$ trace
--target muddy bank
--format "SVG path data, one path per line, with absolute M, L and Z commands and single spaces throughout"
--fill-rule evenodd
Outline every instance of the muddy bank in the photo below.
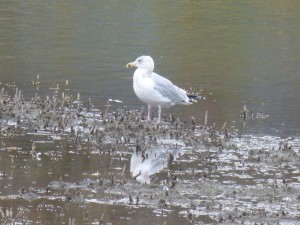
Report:
M 185 122 L 170 115 L 165 115 L 162 123 L 158 125 L 154 122 L 148 123 L 142 110 L 127 110 L 115 100 L 109 100 L 102 109 L 95 108 L 92 101 L 82 104 L 80 96 L 72 97 L 58 89 L 51 97 L 42 98 L 36 95 L 27 101 L 17 88 L 13 94 L 8 94 L 3 87 L 0 96 L 1 118 L 0 183 L 1 223 L 30 224 L 172 224 L 296 224 L 300 217 L 299 203 L 300 199 L 299 171 L 300 165 L 300 137 L 287 137 L 240 135 L 227 128 L 225 123 L 223 127 L 200 123 L 191 118 Z

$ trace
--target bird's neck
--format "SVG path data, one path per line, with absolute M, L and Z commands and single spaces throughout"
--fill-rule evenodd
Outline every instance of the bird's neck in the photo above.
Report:
M 143 68 L 139 68 L 135 71 L 134 75 L 140 76 L 145 78 L 147 77 L 151 77 L 152 75 L 153 70 L 151 70 Z

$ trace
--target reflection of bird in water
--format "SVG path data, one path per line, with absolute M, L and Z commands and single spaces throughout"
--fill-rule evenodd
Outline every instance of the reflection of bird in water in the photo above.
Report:
M 132 177 L 140 182 L 145 183 L 150 183 L 151 179 L 150 176 L 158 172 L 167 166 L 166 160 L 170 153 L 173 157 L 174 161 L 183 150 L 183 148 L 179 147 L 174 148 L 170 147 L 166 148 L 162 147 L 153 147 L 148 149 L 147 149 L 145 153 L 140 152 L 134 153 L 132 154 L 131 158 L 130 167 L 130 171 L 132 175 Z M 146 159 L 145 157 L 144 159 L 143 154 L 147 155 Z
M 193 99 L 199 98 L 199 96 L 186 94 L 186 91 L 180 88 L 175 85 L 169 80 L 153 72 L 154 68 L 154 63 L 153 59 L 149 56 L 140 56 L 133 62 L 128 63 L 125 68 L 137 67 L 134 73 L 133 80 L 133 88 L 138 98 L 145 103 L 148 104 L 148 122 L 150 119 L 150 111 L 152 106 L 158 106 L 158 124 L 161 119 L 161 107 L 167 108 L 174 105 L 178 104 L 187 105 L 192 104 Z

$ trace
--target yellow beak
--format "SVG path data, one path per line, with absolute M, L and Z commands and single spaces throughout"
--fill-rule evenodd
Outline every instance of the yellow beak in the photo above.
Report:
M 126 67 L 127 68 L 135 67 L 135 66 L 134 62 L 131 62 L 127 64 Z

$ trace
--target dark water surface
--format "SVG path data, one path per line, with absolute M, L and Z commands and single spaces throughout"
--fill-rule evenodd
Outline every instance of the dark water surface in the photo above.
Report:
M 36 93 L 43 97 L 54 94 L 52 88 L 58 86 L 70 89 L 70 94 L 76 97 L 78 92 L 86 105 L 89 97 L 96 107 L 103 110 L 108 99 L 119 99 L 128 110 L 140 108 L 145 105 L 138 100 L 132 89 L 132 70 L 125 69 L 126 64 L 141 55 L 151 55 L 154 59 L 156 72 L 168 78 L 181 87 L 201 93 L 206 99 L 190 106 L 177 106 L 168 110 L 164 109 L 163 113 L 171 113 L 183 120 L 190 120 L 191 116 L 195 116 L 198 123 L 203 122 L 206 109 L 208 113 L 208 123 L 221 126 L 226 122 L 228 128 L 241 134 L 250 134 L 254 136 L 272 136 L 271 140 L 277 144 L 282 142 L 276 137 L 299 136 L 300 130 L 300 9 L 300 1 L 123 1 L 40 1 L 36 0 L 28 1 L 0 1 L 0 81 L 2 86 L 16 85 L 22 92 L 25 98 L 31 99 Z M 6 200 L 3 196 L 19 194 L 23 187 L 28 193 L 30 188 L 34 188 L 35 193 L 43 192 L 54 181 L 62 181 L 74 184 L 91 178 L 91 174 L 111 168 L 111 156 L 91 154 L 89 147 L 80 147 L 50 138 L 40 140 L 29 134 L 11 138 L 1 137 L 0 171 L 8 174 L 0 178 L 0 206 L 2 210 L 13 210 L 13 219 L 24 208 L 32 224 L 90 224 L 94 220 L 99 220 L 104 212 L 105 224 L 190 224 L 176 204 L 164 212 L 153 211 L 153 205 L 145 204 L 143 208 L 119 204 L 92 202 L 66 203 L 60 199 L 64 192 L 59 188 L 50 195 L 55 199 L 42 199 L 24 201 L 13 197 Z M 253 114 L 253 120 L 243 121 L 239 115 L 245 104 Z M 203 223 L 213 223 L 212 214 L 199 213 L 197 218 Z M 30 152 L 35 140 L 42 158 L 32 158 Z M 290 172 L 290 167 L 283 172 L 275 169 L 277 177 Z M 267 142 L 259 142 L 261 149 L 271 149 L 275 146 L 265 146 Z M 39 89 L 31 83 L 39 75 Z M 299 165 L 295 162 L 293 173 L 299 175 Z M 195 211 L 206 211 L 201 208 L 193 207 Z M 178 167 L 185 168 L 183 159 Z M 191 167 L 185 167 L 197 170 L 197 163 Z M 245 155 L 239 154 L 238 159 L 245 159 Z M 124 157 L 130 161 L 130 156 L 126 152 Z M 293 188 L 299 192 L 299 188 L 296 184 Z M 299 152 L 299 144 L 294 152 Z

